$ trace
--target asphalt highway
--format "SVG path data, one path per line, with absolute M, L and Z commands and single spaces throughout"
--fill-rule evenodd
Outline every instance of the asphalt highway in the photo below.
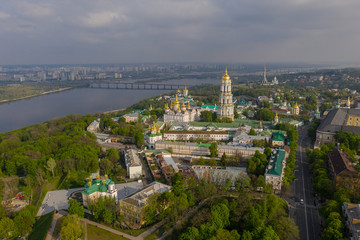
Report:
M 307 135 L 307 131 L 310 125 L 299 127 L 298 132 L 299 132 L 298 149 L 296 155 L 296 164 L 298 167 L 295 171 L 295 181 L 291 184 L 290 188 L 292 193 L 290 204 L 292 205 L 290 209 L 290 216 L 294 218 L 296 223 L 299 228 L 300 234 L 300 239 L 305 240 L 316 240 L 321 239 L 321 218 L 318 212 L 319 204 L 316 199 L 315 194 L 312 187 L 312 179 L 305 152 L 306 148 L 311 146 L 311 142 L 309 137 Z M 302 203 L 301 198 L 303 201 Z

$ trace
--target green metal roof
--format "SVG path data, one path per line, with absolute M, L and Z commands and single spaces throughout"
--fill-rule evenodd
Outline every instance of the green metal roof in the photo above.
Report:
M 267 167 L 268 169 L 270 165 L 271 167 L 271 169 L 267 171 L 267 174 L 269 174 L 281 176 L 282 171 L 283 167 L 283 163 L 285 156 L 285 151 L 283 150 L 277 150 L 277 152 L 276 153 L 271 155 L 271 157 L 269 161 L 269 165 Z
M 204 109 L 208 108 L 209 109 L 213 109 L 217 110 L 219 108 L 215 105 L 202 105 L 201 108 Z
M 256 120 L 242 119 L 236 119 L 231 123 L 227 123 L 207 122 L 190 122 L 191 127 L 192 126 L 201 127 L 206 127 L 210 125 L 212 126 L 216 126 L 218 128 L 237 128 L 243 125 L 247 125 L 253 128 L 259 128 L 260 124 L 260 121 Z M 264 126 L 269 126 L 269 128 L 272 124 L 272 122 L 268 121 L 263 121 L 262 124 Z
M 105 192 L 108 190 L 108 186 L 115 183 L 110 179 L 105 179 L 105 183 L 104 185 L 102 179 L 95 179 L 91 181 L 91 186 L 89 186 L 89 182 L 88 182 L 84 185 L 85 189 L 82 193 L 87 194 L 85 195 L 90 195 L 95 192 Z
M 283 133 L 279 132 L 274 132 L 273 135 L 272 140 L 275 141 L 284 141 L 284 137 Z
M 160 136 L 163 134 L 161 133 L 157 133 L 155 134 L 148 134 L 149 137 L 153 137 Z
M 204 143 L 196 143 L 196 146 L 203 147 L 210 147 L 211 145 L 212 144 Z

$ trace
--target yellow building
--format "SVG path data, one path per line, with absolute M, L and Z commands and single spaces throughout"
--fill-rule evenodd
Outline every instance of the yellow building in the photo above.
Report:
M 145 223 L 143 218 L 144 216 L 144 209 L 148 202 L 150 196 L 156 193 L 162 193 L 171 190 L 171 186 L 157 182 L 153 182 L 142 189 L 127 197 L 119 201 L 119 210 L 121 215 L 124 216 L 124 220 L 128 223 L 129 227 L 134 228 L 141 227 Z
M 124 117 L 126 122 L 128 123 L 130 122 L 134 122 L 138 121 L 138 114 L 136 113 L 132 113 L 130 114 L 126 114 L 122 116 Z
M 296 103 L 293 109 L 293 114 L 295 115 L 299 115 L 300 111 L 300 109 L 297 103 Z

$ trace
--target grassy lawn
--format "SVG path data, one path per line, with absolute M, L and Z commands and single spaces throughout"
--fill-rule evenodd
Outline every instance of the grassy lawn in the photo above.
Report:
M 149 227 L 145 227 L 140 229 L 131 230 L 133 229 L 127 229 L 117 228 L 113 228 L 117 230 L 133 236 L 138 236 L 144 232 L 152 226 L 147 226 Z M 109 227 L 111 227 L 110 225 Z
M 98 239 L 105 240 L 127 240 L 127 238 L 114 234 L 110 232 L 94 226 L 89 224 L 87 224 L 87 236 L 88 240 L 100 240 Z
M 50 227 L 51 223 L 54 213 L 54 211 L 40 217 L 36 222 L 34 226 L 33 230 L 30 234 L 28 238 L 30 240 L 44 240 Z
M 39 198 L 36 203 L 37 209 L 37 211 L 40 207 L 48 191 L 52 191 L 57 189 L 57 184 L 60 178 L 61 177 L 54 177 L 44 184 L 41 189 L 41 194 Z M 36 201 L 34 197 L 33 202 L 35 204 L 34 200 L 35 201 Z M 33 193 L 33 195 L 35 194 L 37 193 Z

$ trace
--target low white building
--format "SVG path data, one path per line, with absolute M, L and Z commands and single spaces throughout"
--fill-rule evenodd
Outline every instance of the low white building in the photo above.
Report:
M 142 176 L 142 166 L 141 161 L 135 149 L 128 149 L 124 151 L 125 163 L 128 177 L 132 179 L 139 178 Z
M 96 120 L 95 120 L 87 127 L 87 131 L 92 132 L 97 132 L 100 128 L 99 123 L 100 125 L 100 122 Z
M 144 135 L 145 140 L 150 148 L 154 148 L 154 144 L 158 141 L 160 141 L 163 139 L 162 134 L 160 130 L 162 127 L 163 129 L 164 124 L 159 123 L 161 124 L 160 128 L 154 121 L 152 125 L 150 123 L 149 128 L 147 134 Z
M 224 140 L 228 140 L 230 139 L 230 135 L 228 131 L 167 131 L 165 132 L 164 133 L 164 140 L 190 141 L 189 140 L 191 139 L 198 140 L 214 140 L 219 141 Z
M 269 136 L 256 136 L 244 134 L 238 134 L 233 137 L 233 141 L 227 145 L 231 145 L 235 146 L 239 145 L 241 146 L 252 145 L 254 140 L 264 140 L 269 141 L 271 137 Z

